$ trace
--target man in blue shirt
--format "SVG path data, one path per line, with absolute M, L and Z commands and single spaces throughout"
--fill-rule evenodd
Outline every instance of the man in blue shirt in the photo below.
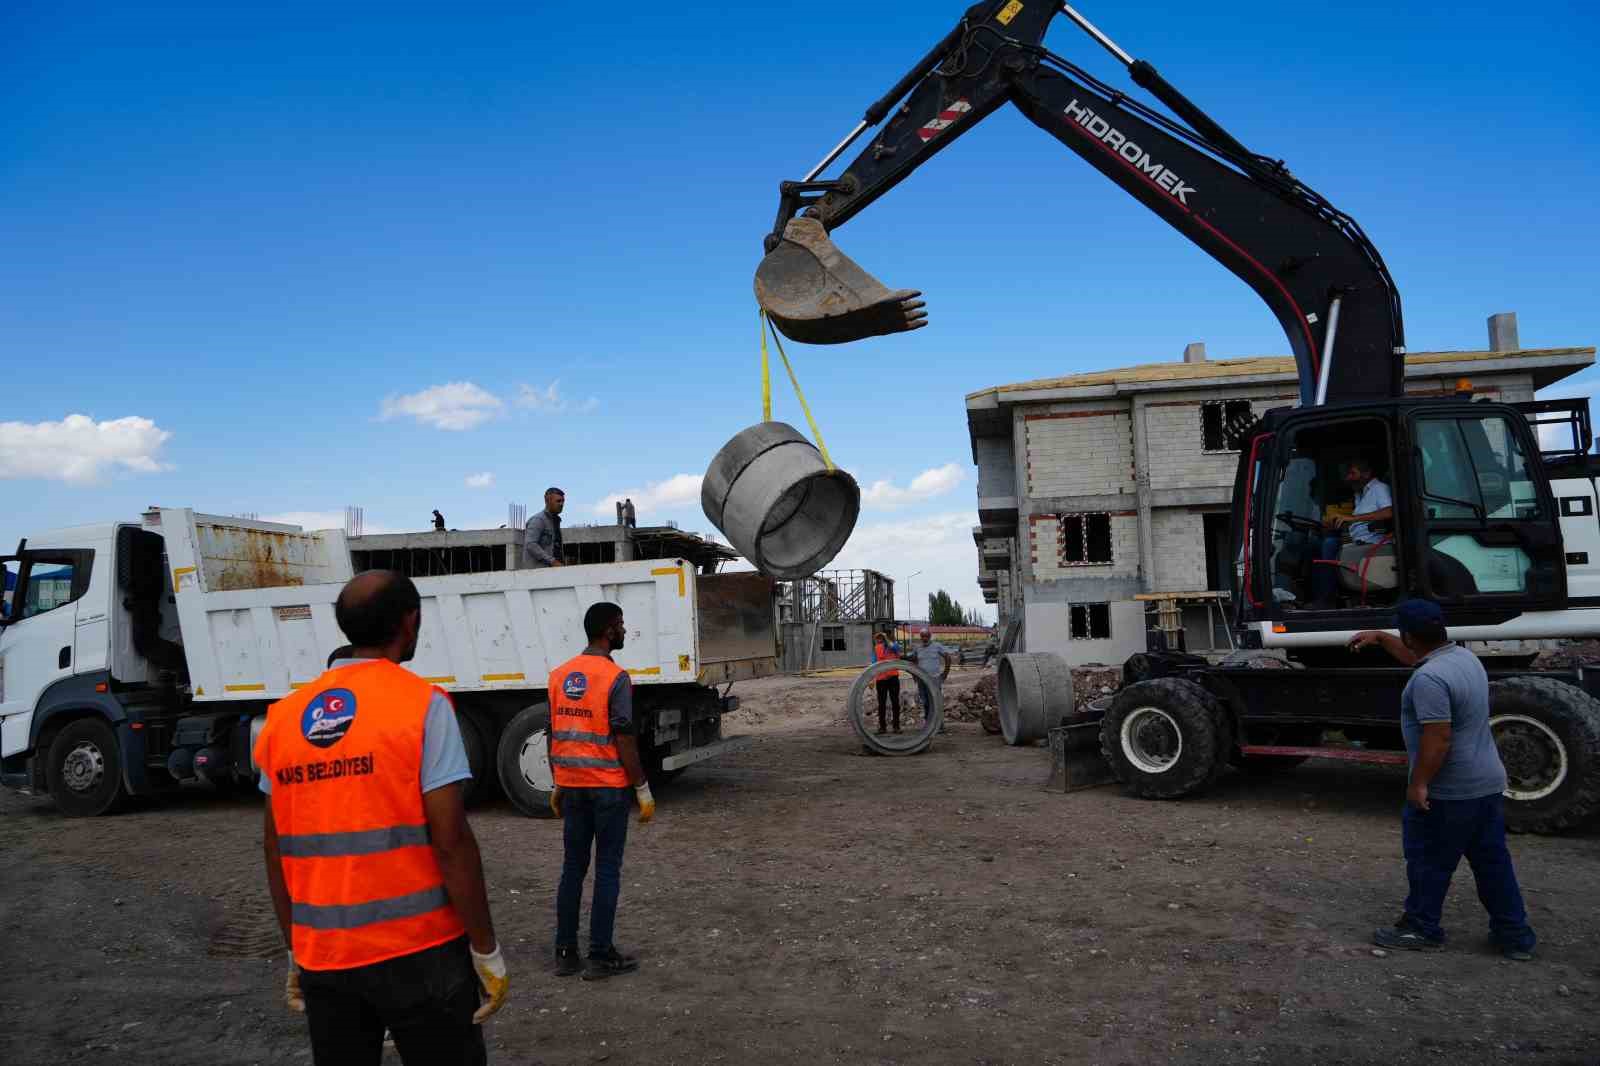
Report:
M 1340 463 L 1342 478 L 1354 494 L 1353 514 L 1335 515 L 1330 521 L 1332 528 L 1325 537 L 1313 571 L 1314 609 L 1330 609 L 1336 606 L 1342 539 L 1346 536 L 1351 544 L 1376 546 L 1386 540 L 1388 536 L 1373 529 L 1373 523 L 1389 523 L 1393 518 L 1393 500 L 1389 487 L 1375 475 L 1370 462 L 1361 457 L 1352 457 Z
M 1403 845 L 1409 888 L 1402 916 L 1393 928 L 1376 929 L 1372 942 L 1386 948 L 1422 950 L 1442 948 L 1446 935 L 1440 924 L 1442 907 L 1453 873 L 1464 855 L 1474 874 L 1479 897 L 1489 914 L 1491 939 L 1508 959 L 1530 960 L 1535 943 L 1507 844 L 1503 808 L 1507 777 L 1489 726 L 1490 707 L 1487 674 L 1475 655 L 1449 639 L 1438 603 L 1414 598 L 1397 607 L 1398 638 L 1380 631 L 1363 631 L 1350 640 L 1351 650 L 1380 645 L 1400 663 L 1417 667 L 1402 694 L 1401 724 L 1410 765 L 1407 800 L 1402 813 Z

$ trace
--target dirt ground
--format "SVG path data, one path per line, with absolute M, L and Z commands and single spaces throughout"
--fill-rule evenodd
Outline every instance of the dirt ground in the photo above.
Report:
M 1541 950 L 1534 964 L 1509 963 L 1484 947 L 1484 920 L 1464 869 L 1449 900 L 1450 949 L 1429 956 L 1375 954 L 1366 937 L 1396 915 L 1404 890 L 1397 817 L 1404 781 L 1395 770 L 1315 763 L 1265 782 L 1232 773 L 1209 795 L 1169 804 L 1128 798 L 1114 786 L 1069 794 L 1045 793 L 1046 748 L 1011 749 L 964 721 L 921 756 L 864 757 L 841 716 L 849 678 L 775 679 L 739 686 L 747 707 L 728 720 L 728 732 L 756 734 L 750 748 L 693 769 L 660 794 L 657 822 L 630 831 L 617 940 L 644 960 L 641 973 L 593 986 L 551 975 L 554 885 L 561 857 L 557 822 L 523 819 L 501 800 L 474 812 L 496 923 L 513 975 L 512 999 L 486 1030 L 494 1063 L 1190 1063 L 1599 1063 L 1600 833 L 1512 840 Z M 0 1064 L 84 1063 L 309 1063 L 303 1020 L 281 1007 L 283 963 L 259 865 L 259 802 L 194 792 L 97 820 L 65 820 L 40 798 L 0 797 Z M 978 678 L 974 669 L 951 678 L 957 688 Z

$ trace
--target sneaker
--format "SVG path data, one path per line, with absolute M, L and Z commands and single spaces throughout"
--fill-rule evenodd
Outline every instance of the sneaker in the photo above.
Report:
M 1443 941 L 1430 939 L 1409 928 L 1396 926 L 1392 928 L 1380 928 L 1374 931 L 1371 942 L 1381 947 L 1396 950 L 1438 950 L 1443 948 Z
M 561 977 L 571 976 L 581 972 L 583 968 L 581 957 L 577 948 L 570 946 L 558 946 L 556 950 L 556 976 Z
M 622 954 L 616 947 L 612 946 L 602 953 L 590 952 L 582 977 L 584 981 L 601 980 L 614 976 L 633 972 L 638 969 L 639 963 L 636 958 Z

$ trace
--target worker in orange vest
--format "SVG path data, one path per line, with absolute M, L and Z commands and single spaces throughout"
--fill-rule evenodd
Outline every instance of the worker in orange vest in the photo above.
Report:
M 640 760 L 632 711 L 632 685 L 627 671 L 612 660 L 612 652 L 623 648 L 627 631 L 621 606 L 603 602 L 589 607 L 583 623 L 588 644 L 582 653 L 552 670 L 547 681 L 551 712 L 549 755 L 555 783 L 550 802 L 553 812 L 564 820 L 564 860 L 557 893 L 556 974 L 561 977 L 581 973 L 584 980 L 595 980 L 636 971 L 639 961 L 617 950 L 613 935 L 630 806 L 637 800 L 641 825 L 654 817 L 655 803 Z M 590 948 L 586 962 L 580 962 L 578 943 L 579 908 L 593 848 L 595 873 L 590 925 Z
M 878 709 L 878 722 L 877 735 L 883 735 L 886 731 L 886 702 L 893 702 L 893 729 L 895 733 L 901 732 L 900 673 L 897 669 L 881 673 L 875 681 Z M 884 633 L 874 634 L 874 662 L 900 658 L 899 646 L 890 642 Z
M 401 666 L 415 654 L 421 617 L 419 593 L 409 578 L 387 571 L 367 571 L 345 584 L 335 605 L 335 620 L 354 645 L 322 675 L 271 706 L 253 752 L 268 799 L 263 830 L 267 880 L 279 923 L 291 947 L 286 988 L 287 1006 L 307 1015 L 316 1066 L 378 1066 L 387 1027 L 405 1064 L 483 1064 L 487 1056 L 480 1024 L 502 1006 L 508 991 L 506 968 L 493 931 L 478 845 L 465 817 L 461 782 L 471 777 L 451 701 L 444 693 Z

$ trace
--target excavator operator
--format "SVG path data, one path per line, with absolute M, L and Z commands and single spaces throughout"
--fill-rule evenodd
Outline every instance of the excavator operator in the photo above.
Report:
M 1342 479 L 1351 489 L 1355 498 L 1353 513 L 1332 515 L 1313 571 L 1314 609 L 1330 609 L 1336 606 L 1341 559 L 1346 550 L 1341 543 L 1347 535 L 1350 545 L 1381 545 L 1391 538 L 1389 534 L 1373 527 L 1378 524 L 1391 522 L 1393 517 L 1393 501 L 1389 486 L 1377 477 L 1370 461 L 1360 456 L 1351 456 L 1339 464 Z

